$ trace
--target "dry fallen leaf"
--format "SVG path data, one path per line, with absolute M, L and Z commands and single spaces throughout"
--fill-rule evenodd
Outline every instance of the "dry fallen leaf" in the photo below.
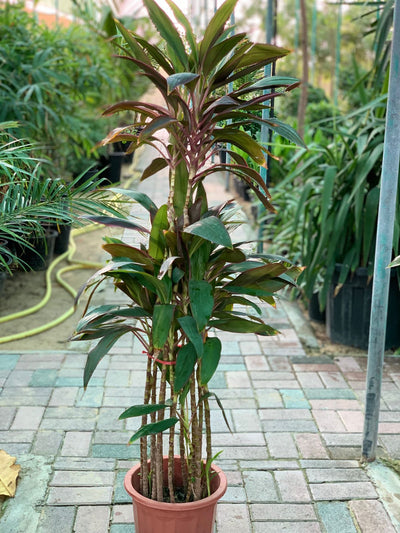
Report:
M 20 469 L 20 465 L 15 464 L 16 458 L 12 457 L 3 450 L 0 450 L 0 496 L 3 495 L 10 497 L 14 497 L 16 489 L 16 482 Z

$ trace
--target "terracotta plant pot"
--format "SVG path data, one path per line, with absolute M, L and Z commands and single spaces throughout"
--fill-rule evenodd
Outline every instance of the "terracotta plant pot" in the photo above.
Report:
M 125 489 L 132 498 L 135 528 L 135 533 L 210 533 L 214 532 L 214 526 L 217 502 L 224 494 L 227 488 L 227 482 L 225 474 L 217 466 L 212 465 L 212 469 L 217 475 L 212 476 L 211 485 L 212 494 L 208 497 L 195 502 L 185 503 L 170 503 L 158 502 L 145 497 L 138 492 L 139 484 L 140 465 L 138 464 L 127 472 L 124 482 Z M 181 481 L 180 457 L 176 455 L 175 460 L 176 485 L 180 485 Z M 167 478 L 167 458 L 164 457 L 164 477 L 165 483 Z

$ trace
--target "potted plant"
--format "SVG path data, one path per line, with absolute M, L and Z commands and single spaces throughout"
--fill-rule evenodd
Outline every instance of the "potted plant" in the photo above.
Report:
M 141 179 L 146 179 L 161 169 L 169 169 L 169 194 L 165 205 L 157 206 L 150 197 L 138 191 L 123 191 L 149 211 L 149 227 L 111 217 L 89 217 L 97 222 L 119 225 L 148 235 L 148 242 L 137 247 L 115 239 L 106 239 L 105 250 L 112 256 L 107 265 L 90 278 L 85 287 L 94 285 L 93 294 L 103 279 L 112 279 L 115 287 L 129 297 L 129 303 L 122 306 L 107 305 L 88 309 L 78 324 L 74 340 L 95 339 L 97 343 L 88 355 L 84 371 L 85 388 L 102 358 L 123 334 L 134 335 L 143 346 L 147 363 L 143 404 L 131 406 L 119 418 L 138 417 L 138 428 L 129 442 L 140 440 L 140 463 L 126 474 L 125 487 L 133 499 L 136 531 L 212 532 L 216 501 L 225 492 L 226 480 L 219 468 L 213 465 L 209 399 L 214 395 L 207 387 L 217 368 L 221 353 L 221 342 L 212 329 L 272 336 L 276 331 L 264 321 L 261 310 L 252 297 L 274 306 L 274 293 L 294 282 L 301 269 L 268 255 L 245 253 L 241 245 L 232 243 L 229 232 L 238 222 L 230 202 L 217 206 L 209 207 L 203 181 L 209 174 L 228 170 L 244 181 L 268 209 L 272 209 L 268 191 L 258 171 L 250 167 L 242 156 L 233 150 L 229 151 L 231 163 L 210 163 L 218 143 L 228 143 L 242 150 L 259 165 L 264 165 L 266 149 L 240 128 L 243 123 L 263 123 L 295 142 L 302 142 L 294 130 L 275 119 L 264 121 L 255 114 L 273 98 L 294 87 L 297 80 L 265 77 L 262 70 L 265 65 L 286 55 L 289 51 L 267 44 L 253 44 L 243 33 L 232 36 L 226 26 L 237 0 L 227 0 L 214 15 L 201 40 L 197 42 L 189 22 L 177 6 L 169 0 L 168 4 L 187 36 L 183 39 L 166 13 L 152 0 L 144 0 L 149 16 L 164 40 L 162 50 L 118 24 L 124 60 L 138 67 L 159 91 L 164 105 L 143 101 L 125 101 L 111 105 L 104 114 L 133 111 L 138 118 L 136 123 L 112 131 L 102 143 L 129 141 L 131 151 L 142 145 L 153 146 L 159 154 L 143 172 Z M 260 72 L 258 79 L 221 96 L 216 91 L 248 73 Z M 168 141 L 156 135 L 160 130 L 168 130 Z M 163 432 L 168 432 L 168 446 L 163 439 Z M 142 128 L 139 134 L 130 133 L 137 127 Z M 258 91 L 271 88 L 265 95 Z M 236 119 L 226 126 L 227 118 Z

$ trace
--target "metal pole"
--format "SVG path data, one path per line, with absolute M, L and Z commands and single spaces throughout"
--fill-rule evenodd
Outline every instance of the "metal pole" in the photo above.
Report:
M 274 0 L 267 0 L 266 19 L 266 42 L 271 43 L 274 37 Z M 269 138 L 269 130 L 267 126 L 263 124 L 261 127 L 261 136 L 260 141 L 263 146 L 267 145 Z M 260 223 L 258 230 L 258 240 L 257 249 L 260 254 L 263 250 L 263 243 L 262 239 L 263 229 L 263 224 Z M 269 169 L 261 166 L 260 171 L 261 176 L 266 184 L 268 185 L 269 179 Z M 272 64 L 264 66 L 264 76 L 267 77 L 272 75 Z M 263 109 L 262 114 L 262 119 L 268 119 L 271 115 L 271 109 Z M 265 209 L 260 203 L 258 211 L 258 216 L 259 218 L 265 213 Z M 271 91 L 265 90 L 264 93 L 265 94 Z M 269 167 L 268 162 L 268 156 L 267 159 L 267 167 Z
M 400 154 L 400 0 L 396 0 L 394 10 L 394 26 L 392 44 L 385 134 L 378 220 L 371 310 L 366 391 L 366 400 L 362 454 L 366 460 L 371 461 L 375 459 L 378 435 L 379 413 L 386 326 L 390 274 L 387 267 L 391 260 L 396 204 L 396 193 L 398 185 L 398 181 Z

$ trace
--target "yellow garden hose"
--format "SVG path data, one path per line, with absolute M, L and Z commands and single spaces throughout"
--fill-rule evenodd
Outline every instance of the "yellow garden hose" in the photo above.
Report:
M 69 263 L 73 263 L 59 270 L 55 276 L 58 283 L 75 299 L 77 291 L 62 279 L 62 275 L 69 271 L 87 268 L 99 268 L 104 265 L 98 263 L 72 260 L 76 247 L 73 236 L 99 229 L 96 224 L 79 229 L 73 230 L 71 237 L 69 250 L 58 257 L 52 262 L 46 272 L 46 291 L 44 296 L 40 302 L 29 308 L 7 316 L 0 317 L 0 323 L 2 323 L 27 316 L 40 310 L 47 304 L 50 299 L 52 290 L 51 276 L 54 269 L 62 260 L 67 259 Z M 74 313 L 76 307 L 72 306 L 59 317 L 47 323 L 32 329 L 11 335 L 0 337 L 0 344 L 18 340 L 41 333 L 56 326 L 64 321 Z

